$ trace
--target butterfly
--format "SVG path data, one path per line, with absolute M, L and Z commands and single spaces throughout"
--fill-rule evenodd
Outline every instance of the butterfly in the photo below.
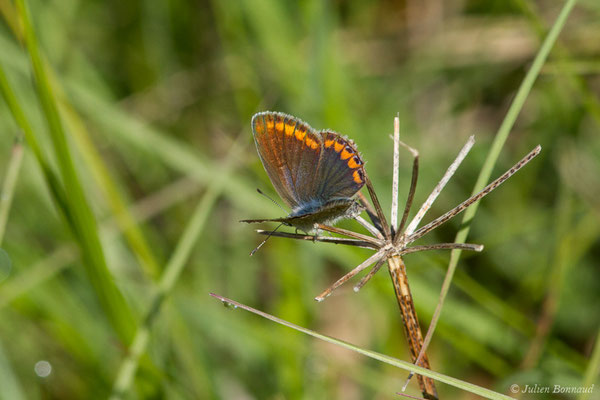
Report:
M 351 198 L 365 185 L 365 175 L 364 164 L 353 142 L 335 132 L 328 130 L 317 131 L 299 119 L 283 113 L 267 111 L 255 114 L 251 122 L 253 134 L 259 156 L 266 171 L 275 189 L 282 199 L 291 209 L 291 213 L 284 218 L 241 220 L 248 223 L 275 222 L 294 227 L 308 233 L 316 230 L 316 224 L 332 225 L 340 219 L 356 217 L 365 209 Z

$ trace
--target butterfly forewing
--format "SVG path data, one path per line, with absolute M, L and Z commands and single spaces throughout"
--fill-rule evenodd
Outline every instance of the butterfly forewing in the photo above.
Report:
M 315 198 L 315 178 L 319 163 L 322 147 L 321 136 L 307 124 L 293 117 L 282 113 L 269 112 L 255 114 L 252 121 L 253 132 L 258 152 L 264 167 L 277 192 L 286 203 L 293 209 L 297 209 Z

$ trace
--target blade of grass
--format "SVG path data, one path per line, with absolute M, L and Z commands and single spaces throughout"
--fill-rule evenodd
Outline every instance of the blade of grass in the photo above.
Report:
M 235 141 L 234 146 L 228 155 L 224 166 L 216 170 L 222 172 L 215 174 L 211 185 L 207 190 L 195 210 L 164 270 L 158 285 L 157 290 L 150 302 L 150 306 L 137 330 L 127 356 L 122 362 L 117 373 L 110 400 L 121 399 L 127 393 L 135 375 L 139 361 L 149 342 L 150 336 L 150 330 L 154 321 L 159 315 L 163 302 L 170 293 L 188 260 L 194 245 L 205 226 L 206 222 L 217 199 L 222 193 L 235 160 L 239 159 L 240 145 Z
M 32 290 L 55 275 L 70 263 L 74 262 L 79 254 L 78 249 L 74 244 L 69 244 L 62 246 L 20 274 L 0 286 L 0 310 L 9 304 L 14 300 Z
M 7 24 L 13 32 L 18 32 L 18 37 L 21 38 L 21 30 L 18 23 L 18 19 L 16 15 L 16 12 L 10 1 L 6 0 L 0 0 L 0 14 L 2 14 Z
M 513 126 L 539 73 L 567 19 L 577 0 L 567 0 L 536 56 L 530 68 L 522 82 L 512 103 L 495 137 L 473 189 L 472 195 L 476 194 L 486 185 L 490 178 L 494 166 Z M 452 250 L 448 270 L 440 290 L 439 304 L 433 317 L 424 341 L 423 352 L 429 343 L 437 325 L 443 304 L 451 284 L 462 250 Z M 462 228 L 456 235 L 454 242 L 459 243 L 464 243 L 470 230 L 469 224 L 478 209 L 479 201 L 466 210 L 461 223 Z
M 92 141 L 83 121 L 71 106 L 61 97 L 60 108 L 76 144 L 86 163 L 89 167 L 98 185 L 102 190 L 116 220 L 120 227 L 130 247 L 145 273 L 154 280 L 158 278 L 160 270 L 157 260 L 124 200 L 121 193 L 101 156 Z M 53 86 L 60 92 L 60 86 L 55 84 Z
M 586 388 L 592 386 L 598 379 L 600 372 L 600 330 L 598 330 L 596 339 L 591 357 L 587 367 L 583 381 L 582 386 Z M 590 398 L 591 391 L 590 393 L 582 393 L 578 396 L 577 400 L 586 400 Z
M 20 136 L 13 147 L 6 174 L 0 194 L 0 245 L 2 243 L 8 219 L 9 212 L 12 202 L 12 200 L 23 156 L 23 147 Z
M 344 341 L 329 336 L 323 335 L 311 330 L 302 327 L 250 307 L 232 300 L 210 292 L 211 296 L 220 300 L 226 305 L 230 305 L 234 308 L 238 307 L 275 322 L 319 339 L 364 355 L 377 360 L 408 371 L 414 371 L 417 373 L 480 396 L 490 399 L 500 399 L 504 400 L 511 399 L 511 397 L 478 386 L 425 368 L 420 367 L 408 362 L 401 360 L 376 352 L 364 349 Z
M 84 264 L 89 280 L 102 307 L 114 330 L 123 342 L 128 344 L 133 332 L 133 315 L 123 296 L 115 284 L 107 266 L 97 231 L 96 222 L 77 175 L 58 111 L 55 97 L 49 81 L 39 49 L 27 5 L 24 0 L 16 0 L 16 6 L 23 28 L 25 42 L 31 61 L 42 108 L 48 125 L 56 158 L 65 190 L 69 194 L 66 198 L 66 205 L 73 217 L 72 222 L 73 233 L 81 247 Z
M 63 187 L 57 175 L 51 168 L 39 144 L 31 126 L 29 123 L 12 87 L 8 80 L 2 65 L 0 63 L 0 90 L 8 106 L 15 121 L 23 133 L 27 143 L 32 150 L 39 164 L 45 179 L 52 194 L 52 197 L 57 207 L 69 224 L 73 224 L 72 217 L 66 204 L 66 195 Z
M 0 392 L 0 399 L 13 400 L 20 400 L 26 398 L 23 389 L 20 384 L 16 375 L 13 370 L 9 361 L 4 352 L 2 342 L 0 342 L 0 386 L 2 389 Z

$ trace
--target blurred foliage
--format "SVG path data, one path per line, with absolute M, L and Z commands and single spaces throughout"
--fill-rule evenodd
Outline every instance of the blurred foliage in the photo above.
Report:
M 396 398 L 406 373 L 241 312 L 228 310 L 207 295 L 217 292 L 303 326 L 391 356 L 409 359 L 390 281 L 383 271 L 356 295 L 349 285 L 320 305 L 312 297 L 370 254 L 365 250 L 272 238 L 252 259 L 248 255 L 261 239 L 250 226 L 237 223 L 239 219 L 281 216 L 281 211 L 253 190 L 257 187 L 277 198 L 256 154 L 249 125 L 253 112 L 273 109 L 296 115 L 318 129 L 329 127 L 354 139 L 362 153 L 385 210 L 391 205 L 391 130 L 394 115 L 400 114 L 402 139 L 421 152 L 421 168 L 415 203 L 423 202 L 469 135 L 476 134 L 477 144 L 423 222 L 436 217 L 468 197 L 492 138 L 562 1 L 461 1 L 403 2 L 238 0 L 234 1 L 69 1 L 49 2 L 27 1 L 46 64 L 84 199 L 95 216 L 104 258 L 138 326 L 161 284 L 159 279 L 201 200 L 208 214 L 185 267 L 149 331 L 149 346 L 126 398 L 321 399 Z M 483 253 L 463 255 L 437 331 L 428 353 L 434 370 L 507 394 L 511 384 L 579 386 L 595 382 L 598 397 L 597 361 L 589 362 L 598 338 L 600 317 L 600 2 L 581 0 L 573 11 L 507 142 L 493 176 L 497 176 L 539 143 L 543 153 L 480 204 L 468 241 L 486 245 Z M 77 245 L 81 238 L 72 230 L 30 144 L 26 143 L 0 254 L 0 399 L 107 398 L 129 345 L 113 327 L 85 268 L 86 254 Z M 58 174 L 62 154 L 53 148 L 13 2 L 0 0 L 0 63 L 51 170 Z M 418 313 L 425 327 L 432 315 L 448 260 L 447 251 L 408 255 L 405 259 Z M 0 175 L 4 180 L 19 129 L 7 104 L 0 100 Z M 420 244 L 451 241 L 460 224 L 456 219 L 427 236 Z M 411 160 L 407 153 L 401 160 L 401 188 L 408 188 Z M 439 384 L 440 398 L 470 398 L 468 394 Z M 569 395 L 524 395 L 520 398 L 573 398 Z M 408 393 L 419 394 L 414 381 Z M 352 222 L 340 225 L 360 229 Z

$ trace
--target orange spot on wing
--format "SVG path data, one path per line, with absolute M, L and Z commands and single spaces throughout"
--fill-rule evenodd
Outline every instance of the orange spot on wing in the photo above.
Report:
M 297 140 L 303 141 L 306 134 L 306 128 L 304 127 L 300 127 L 296 129 L 295 136 Z
M 263 118 L 259 118 L 261 117 L 255 119 L 255 131 L 258 133 L 263 133 L 264 131 L 265 126 Z
M 347 164 L 351 169 L 355 169 L 359 167 L 361 165 L 355 161 L 356 157 L 352 157 L 348 162 Z
M 273 116 L 269 115 L 267 115 L 265 119 L 266 123 L 267 132 L 272 133 L 273 133 L 275 125 L 274 121 Z
M 287 123 L 286 125 L 285 123 L 285 133 L 287 136 L 291 136 L 294 132 L 295 124 L 296 126 L 295 122 L 294 124 Z
M 332 146 L 334 142 L 334 140 L 328 139 L 330 140 L 326 140 L 325 143 L 325 147 L 328 148 Z
M 362 184 L 363 183 L 363 179 L 360 173 L 359 174 L 359 170 L 355 170 L 353 174 L 353 178 L 354 182 L 358 184 Z
M 279 119 L 278 119 L 275 124 L 276 130 L 279 133 L 283 133 L 284 131 L 284 121 Z
M 344 146 L 345 145 L 336 141 L 334 144 L 334 148 L 337 153 L 339 153 L 343 148 Z
M 314 150 L 318 149 L 319 143 L 307 136 L 306 140 L 305 142 L 307 146 Z
M 351 157 L 353 154 L 352 152 L 348 152 L 345 147 L 341 154 L 341 159 L 344 160 L 345 160 Z

